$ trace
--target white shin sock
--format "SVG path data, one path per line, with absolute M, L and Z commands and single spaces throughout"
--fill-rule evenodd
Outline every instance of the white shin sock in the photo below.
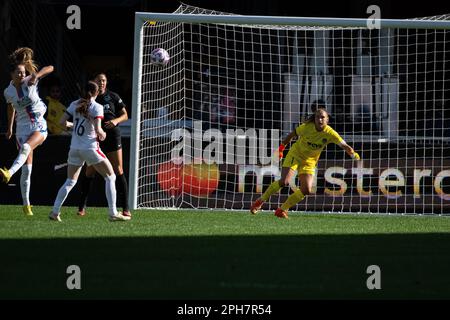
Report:
M 29 198 L 31 182 L 32 164 L 26 164 L 22 166 L 20 182 L 20 187 L 23 201 L 23 205 L 30 205 L 30 201 Z
M 116 177 L 114 173 L 113 175 L 105 177 L 105 191 L 109 209 L 109 215 L 112 216 L 117 214 L 116 201 L 116 192 L 115 181 Z

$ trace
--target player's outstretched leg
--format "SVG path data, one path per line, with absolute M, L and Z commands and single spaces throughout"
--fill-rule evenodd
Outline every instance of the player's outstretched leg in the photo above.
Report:
M 276 180 L 269 186 L 260 198 L 255 201 L 252 205 L 250 209 L 251 214 L 256 214 L 261 208 L 264 202 L 268 201 L 271 195 L 275 194 L 276 193 L 281 189 L 283 185 L 280 181 L 281 180 Z

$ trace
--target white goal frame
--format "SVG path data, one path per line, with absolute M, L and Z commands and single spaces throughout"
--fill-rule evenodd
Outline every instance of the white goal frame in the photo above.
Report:
M 214 15 L 198 14 L 164 13 L 135 12 L 135 19 L 134 49 L 133 70 L 132 103 L 132 120 L 130 148 L 129 189 L 129 197 L 130 207 L 134 210 L 139 209 L 137 202 L 138 172 L 140 145 L 139 143 L 141 134 L 140 130 L 141 114 L 141 89 L 143 49 L 143 25 L 148 21 L 181 23 L 198 24 L 205 23 L 235 25 L 252 25 L 256 26 L 260 25 L 322 27 L 332 27 L 359 28 L 368 29 L 369 19 L 292 17 L 272 16 L 234 15 Z M 381 29 L 382 28 L 419 29 L 450 30 L 450 20 L 407 19 L 409 20 L 397 19 L 381 19 L 377 20 Z

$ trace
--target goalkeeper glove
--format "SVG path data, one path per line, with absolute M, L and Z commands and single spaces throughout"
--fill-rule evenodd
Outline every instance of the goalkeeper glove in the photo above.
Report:
M 360 160 L 360 157 L 358 153 L 357 152 L 353 152 L 351 156 L 352 159 L 356 160 Z
M 283 157 L 283 151 L 285 150 L 285 146 L 282 144 L 281 144 L 278 149 L 278 153 L 279 159 L 282 159 Z

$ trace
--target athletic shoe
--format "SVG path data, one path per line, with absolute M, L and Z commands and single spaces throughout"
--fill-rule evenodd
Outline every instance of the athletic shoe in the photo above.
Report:
M 49 219 L 55 221 L 60 222 L 62 221 L 60 217 L 60 213 L 56 213 L 50 212 L 49 217 Z
M 33 216 L 32 207 L 31 205 L 24 205 L 23 207 L 23 211 L 25 215 L 29 216 Z
M 117 213 L 117 214 L 113 216 L 109 216 L 109 221 L 113 222 L 118 221 L 126 221 L 131 220 L 131 217 L 125 216 L 120 213 Z
M 287 211 L 285 211 L 280 208 L 277 208 L 275 212 L 275 216 L 280 217 L 278 218 L 283 218 L 288 219 L 288 216 Z
M 122 215 L 127 217 L 131 217 L 131 212 L 128 210 L 124 210 L 123 212 L 122 210 Z
M 4 168 L 0 168 L 0 174 L 2 177 L 2 181 L 6 184 L 8 183 L 11 178 L 11 175 L 8 169 Z
M 260 198 L 256 200 L 252 205 L 250 209 L 250 213 L 252 214 L 256 214 L 261 208 L 264 202 L 261 198 Z
M 86 215 L 86 211 L 84 207 L 83 209 L 79 210 L 78 209 L 77 215 L 80 216 L 85 216 Z

